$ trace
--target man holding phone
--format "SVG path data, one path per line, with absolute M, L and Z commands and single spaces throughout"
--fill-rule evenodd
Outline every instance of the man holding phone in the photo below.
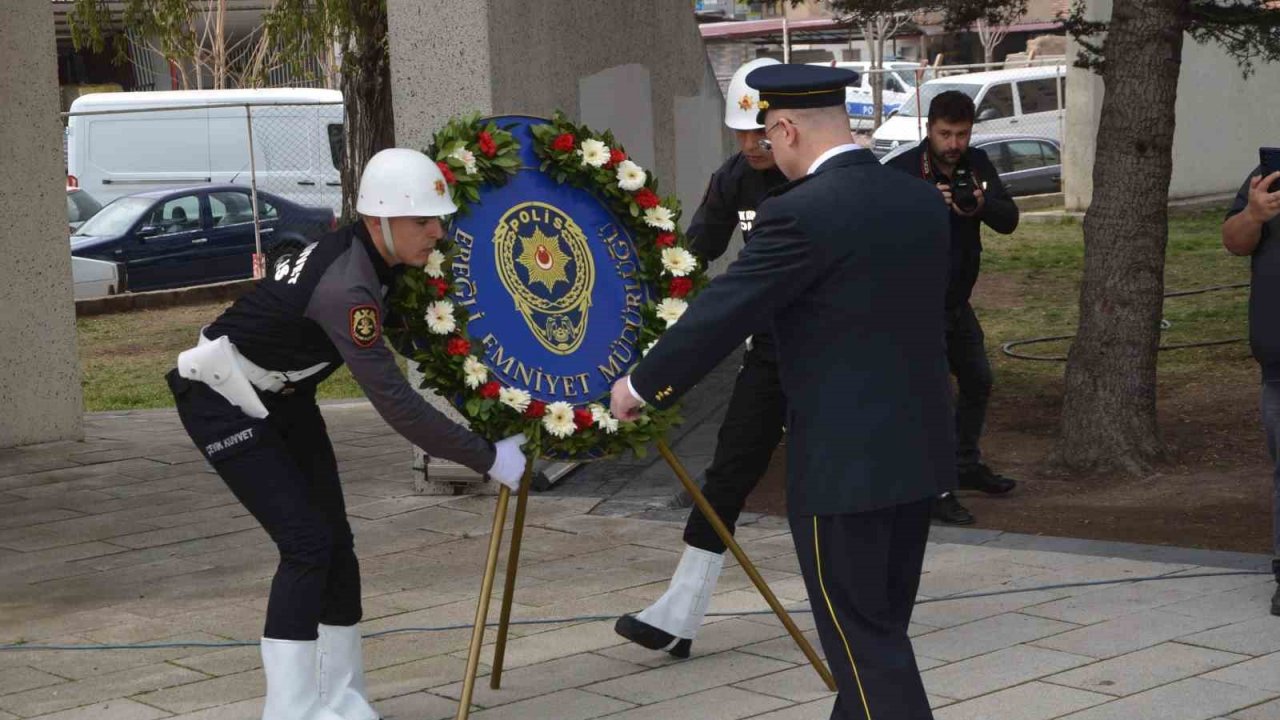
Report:
M 1280 616 L 1280 189 L 1276 186 L 1280 177 L 1280 148 L 1261 148 L 1260 154 L 1261 163 L 1243 184 L 1222 226 L 1223 247 L 1236 256 L 1251 256 L 1251 291 L 1249 305 L 1250 342 L 1253 355 L 1261 367 L 1263 388 L 1261 405 L 1269 452 L 1273 462 L 1273 555 L 1272 568 L 1277 580 L 1277 589 L 1272 599 L 1270 614 Z

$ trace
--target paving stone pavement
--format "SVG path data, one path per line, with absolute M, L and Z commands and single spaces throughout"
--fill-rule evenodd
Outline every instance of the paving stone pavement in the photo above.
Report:
M 217 647 L 220 642 L 257 640 L 276 554 L 268 539 L 200 459 L 169 410 L 87 415 L 87 440 L 0 451 L 0 644 L 146 644 L 142 649 L 0 651 L 0 719 L 237 720 L 260 717 L 263 683 L 256 645 Z M 1280 619 L 1267 615 L 1272 579 L 1259 573 L 1269 567 L 1265 556 L 1010 535 L 992 531 L 934 528 L 911 635 L 938 720 L 1280 719 Z M 502 690 L 478 684 L 473 718 L 815 720 L 828 717 L 832 699 L 733 561 L 729 562 L 692 659 L 679 661 L 623 643 L 607 618 L 639 609 L 662 593 L 682 547 L 675 479 L 653 459 L 590 464 L 531 500 L 514 610 L 514 625 Z M 337 403 L 324 409 L 336 445 L 363 574 L 367 633 L 384 633 L 365 642 L 369 692 L 388 720 L 450 718 L 455 711 L 495 500 L 479 496 L 413 496 L 409 448 L 363 403 Z M 812 641 L 816 641 L 785 520 L 748 515 L 738 531 L 744 546 Z M 708 401 L 695 411 L 675 446 L 696 473 L 709 461 L 719 409 Z M 731 371 L 702 392 L 722 396 Z M 481 674 L 487 676 L 494 633 L 490 629 Z

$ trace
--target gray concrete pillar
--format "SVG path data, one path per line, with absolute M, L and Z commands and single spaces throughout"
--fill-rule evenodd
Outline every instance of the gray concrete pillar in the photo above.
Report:
M 0 253 L 0 423 L 0 447 L 82 437 L 82 402 L 64 193 L 57 190 L 65 186 L 53 17 L 48 0 L 8 0 L 0 5 Z

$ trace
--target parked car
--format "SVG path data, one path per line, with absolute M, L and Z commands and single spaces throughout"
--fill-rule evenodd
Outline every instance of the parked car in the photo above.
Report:
M 869 129 L 874 127 L 874 105 L 873 84 L 877 78 L 883 85 L 883 114 L 887 116 L 896 110 L 917 86 L 917 70 L 924 81 L 932 77 L 932 69 L 914 62 L 886 60 L 883 64 L 883 71 L 870 72 L 871 63 L 866 61 L 824 62 L 809 64 L 849 69 L 858 73 L 859 77 L 856 83 L 846 88 L 846 111 L 849 116 L 851 129 Z
M 72 256 L 115 262 L 123 267 L 130 290 L 140 291 L 190 286 L 251 277 L 255 238 L 253 208 L 249 189 L 235 185 L 211 185 L 136 194 L 114 200 L 83 225 L 71 238 Z M 258 197 L 263 252 L 281 243 L 304 245 L 336 226 L 336 217 L 331 209 L 304 207 L 276 195 L 259 190 Z
M 73 233 L 86 221 L 102 209 L 102 205 L 86 191 L 80 188 L 72 186 L 67 186 L 67 213 L 69 230 Z
M 974 135 L 970 141 L 970 148 L 983 148 L 999 173 L 1000 179 L 1012 196 L 1020 196 L 1061 192 L 1061 147 L 1056 139 L 1026 135 L 997 134 L 992 135 Z M 882 165 L 915 147 L 917 143 L 901 145 L 881 158 Z
M 117 294 L 125 290 L 117 263 L 72 256 L 72 262 L 74 297 L 77 300 L 102 297 Z
M 1059 140 L 1065 102 L 1065 66 L 1054 65 L 938 77 L 926 82 L 908 96 L 897 109 L 873 134 L 873 150 L 878 157 L 904 144 L 914 144 L 924 137 L 927 114 L 933 98 L 945 91 L 959 91 L 971 96 L 976 106 L 975 134 L 1030 133 Z

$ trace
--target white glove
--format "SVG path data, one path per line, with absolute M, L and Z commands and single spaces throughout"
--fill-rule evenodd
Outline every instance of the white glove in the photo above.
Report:
M 497 481 L 513 491 L 518 491 L 524 474 L 527 459 L 520 447 L 526 442 L 525 434 L 517 434 L 495 443 L 496 457 L 493 465 L 488 472 L 489 477 Z

